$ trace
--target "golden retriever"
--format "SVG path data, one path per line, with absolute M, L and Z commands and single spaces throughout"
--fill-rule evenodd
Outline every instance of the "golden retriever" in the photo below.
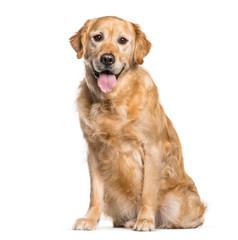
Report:
M 193 228 L 203 224 L 206 206 L 201 201 L 194 182 L 185 172 L 181 145 L 177 134 L 170 120 L 166 115 L 160 103 L 157 88 L 150 75 L 141 67 L 144 57 L 150 52 L 151 44 L 138 25 L 129 22 L 116 17 L 104 17 L 90 20 L 69 40 L 79 59 L 84 57 L 86 71 L 85 78 L 80 84 L 77 102 L 81 127 L 88 146 L 88 161 L 91 183 L 90 205 L 85 217 L 77 220 L 73 228 L 77 230 L 87 230 L 94 229 L 99 221 L 102 212 L 112 218 L 114 227 L 124 227 L 142 231 L 150 231 L 156 228 Z

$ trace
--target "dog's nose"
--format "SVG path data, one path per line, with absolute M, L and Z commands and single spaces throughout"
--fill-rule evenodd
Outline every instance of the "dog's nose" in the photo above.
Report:
M 106 53 L 102 55 L 100 59 L 101 62 L 106 66 L 112 65 L 115 61 L 115 58 L 113 54 Z

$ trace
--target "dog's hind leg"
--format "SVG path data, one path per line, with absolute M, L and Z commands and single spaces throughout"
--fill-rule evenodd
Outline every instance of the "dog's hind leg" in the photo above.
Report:
M 157 216 L 159 228 L 195 228 L 203 224 L 206 207 L 202 201 L 201 201 L 199 196 L 196 190 L 193 186 L 178 186 L 166 193 L 164 197 L 161 205 L 159 208 L 158 216 Z

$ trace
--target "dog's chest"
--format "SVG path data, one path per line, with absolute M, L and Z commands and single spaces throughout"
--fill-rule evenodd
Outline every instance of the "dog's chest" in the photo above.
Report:
M 93 104 L 90 109 L 89 112 L 89 118 L 91 134 L 94 139 L 94 140 L 102 142 L 108 144 L 118 143 L 121 139 L 126 138 L 128 138 L 127 139 L 131 137 L 132 133 L 127 127 L 127 126 L 130 121 L 130 119 L 129 119 L 126 111 L 126 107 L 119 107 L 113 108 L 108 104 Z
M 91 134 L 94 146 L 97 146 L 97 153 L 99 164 L 99 169 L 104 179 L 105 184 L 105 188 L 109 190 L 108 192 L 112 193 L 113 191 L 115 197 L 118 191 L 123 192 L 127 198 L 131 198 L 132 201 L 136 201 L 141 192 L 142 181 L 143 177 L 143 149 L 138 139 L 138 135 L 139 135 L 137 127 L 132 124 L 123 108 L 116 109 L 112 110 L 106 106 L 100 105 L 95 105 L 91 107 L 90 112 Z

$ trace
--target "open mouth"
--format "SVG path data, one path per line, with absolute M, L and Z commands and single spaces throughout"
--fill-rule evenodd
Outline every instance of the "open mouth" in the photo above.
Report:
M 111 75 L 115 75 L 115 76 L 117 80 L 124 69 L 124 66 L 122 69 L 118 74 L 115 74 L 108 70 L 104 70 L 100 72 L 97 72 L 94 68 L 92 64 L 92 66 L 94 75 L 98 80 L 101 74 Z
M 93 69 L 94 75 L 97 79 L 98 80 L 97 82 L 99 87 L 104 93 L 108 93 L 111 92 L 116 85 L 117 84 L 117 80 L 120 75 L 124 69 L 124 66 L 122 69 L 118 74 L 115 74 L 108 70 L 104 70 L 100 72 L 97 72 L 94 68 L 92 63 L 92 67 Z

